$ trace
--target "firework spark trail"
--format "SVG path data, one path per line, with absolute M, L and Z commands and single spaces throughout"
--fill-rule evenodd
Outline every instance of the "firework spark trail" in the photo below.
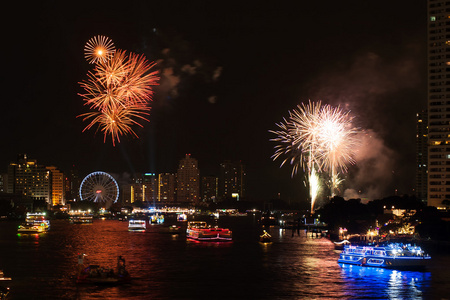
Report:
M 150 108 L 139 105 L 127 107 L 118 107 L 112 110 L 108 107 L 104 110 L 91 112 L 80 115 L 79 117 L 83 117 L 83 121 L 91 119 L 91 121 L 85 128 L 83 132 L 98 124 L 97 131 L 100 130 L 104 135 L 104 143 L 108 135 L 111 136 L 113 145 L 114 147 L 116 139 L 120 144 L 120 135 L 131 134 L 137 137 L 139 136 L 133 131 L 132 126 L 136 125 L 142 127 L 142 125 L 135 119 L 140 119 L 145 121 L 149 120 L 144 116 L 149 114 Z
M 275 152 L 271 159 L 275 160 L 282 156 L 286 155 L 288 157 L 282 161 L 281 166 L 290 161 L 292 168 L 292 176 L 297 172 L 299 167 L 302 166 L 307 175 L 307 179 L 309 186 L 312 211 L 320 188 L 320 183 L 318 179 L 318 172 L 323 172 L 328 171 L 330 174 L 332 195 L 342 181 L 339 177 L 339 172 L 343 172 L 347 171 L 347 164 L 354 164 L 354 150 L 357 143 L 355 136 L 356 131 L 352 126 L 352 119 L 348 113 L 344 113 L 339 107 L 335 108 L 328 105 L 322 106 L 320 101 L 314 104 L 310 101 L 307 106 L 304 104 L 297 106 L 297 110 L 289 111 L 289 120 L 283 119 L 284 123 L 276 124 L 280 130 L 270 132 L 278 136 L 270 140 L 279 143 L 275 147 Z
M 120 142 L 120 135 L 130 134 L 137 137 L 137 134 L 133 131 L 132 126 L 143 126 L 137 121 L 150 121 L 146 118 L 150 110 L 149 103 L 152 99 L 153 92 L 152 86 L 157 85 L 159 79 L 157 71 L 150 71 L 156 64 L 153 62 L 148 62 L 144 56 L 131 53 L 127 55 L 125 50 L 117 50 L 112 58 L 108 60 L 98 60 L 94 70 L 88 73 L 88 79 L 79 83 L 85 92 L 83 94 L 79 94 L 92 111 L 77 117 L 83 117 L 83 121 L 90 120 L 90 123 L 84 128 L 83 132 L 91 128 L 95 125 L 98 125 L 97 131 L 99 130 L 104 133 L 104 141 L 106 141 L 107 134 L 111 136 L 113 145 L 115 145 L 115 141 Z

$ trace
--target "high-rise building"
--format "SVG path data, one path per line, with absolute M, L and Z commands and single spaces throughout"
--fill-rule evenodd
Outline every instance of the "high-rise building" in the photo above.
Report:
M 122 202 L 128 204 L 132 204 L 135 202 L 142 202 L 148 205 L 155 205 L 157 201 L 157 178 L 156 174 L 152 173 L 136 173 L 130 180 L 128 183 L 122 184 L 122 194 L 121 198 Z
M 428 206 L 444 207 L 443 200 L 450 200 L 450 2 L 442 0 L 428 0 L 428 37 L 428 47 L 427 51 L 428 63 L 428 90 L 427 94 L 428 100 L 428 193 Z
M 240 162 L 233 162 L 228 160 L 224 162 L 220 165 L 219 188 L 219 196 L 223 199 L 227 199 L 234 198 L 238 200 L 245 197 L 245 170 L 244 165 Z
M 201 200 L 202 202 L 207 204 L 217 202 L 218 198 L 218 178 L 214 176 L 202 176 L 201 181 Z
M 0 193 L 6 193 L 7 189 L 6 190 L 7 183 L 6 185 L 7 179 L 7 174 L 0 174 Z
M 165 205 L 172 205 L 176 204 L 176 175 L 174 174 L 167 173 L 163 173 L 158 175 L 158 203 Z
M 427 199 L 427 192 L 428 162 L 428 132 L 427 128 L 428 124 L 427 111 L 423 111 L 417 114 L 416 124 L 416 175 L 415 190 L 417 198 L 426 203 Z
M 34 199 L 44 200 L 48 204 L 52 204 L 51 177 L 51 172 L 44 165 L 38 165 L 36 160 L 27 159 L 26 153 L 25 155 L 20 155 L 18 161 L 14 163 L 10 163 L 8 167 L 8 193 L 15 193 L 24 195 Z
M 143 176 L 142 191 L 143 189 L 144 200 L 154 206 L 159 203 L 158 194 L 158 176 L 154 173 L 144 173 Z
M 51 175 L 51 204 L 54 205 L 65 205 L 64 190 L 65 186 L 64 185 L 64 174 L 54 166 L 45 167 L 50 171 Z
M 194 205 L 198 204 L 200 197 L 200 173 L 198 167 L 198 163 L 196 159 L 192 158 L 190 154 L 186 154 L 185 158 L 180 160 L 179 167 L 177 173 L 177 202 L 180 204 L 190 205 Z
M 79 178 L 78 171 L 75 166 L 74 164 L 68 173 L 65 172 L 64 186 L 65 185 L 65 197 L 66 202 L 70 200 L 80 200 L 79 197 L 79 190 L 81 183 L 81 179 Z

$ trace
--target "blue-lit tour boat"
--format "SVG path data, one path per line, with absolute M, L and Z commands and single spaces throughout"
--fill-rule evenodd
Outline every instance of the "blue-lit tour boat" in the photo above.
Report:
M 409 244 L 390 243 L 383 246 L 359 246 L 349 245 L 345 246 L 338 260 L 338 263 L 358 265 L 362 266 L 377 267 L 397 269 L 403 268 L 406 269 L 417 269 L 424 268 L 432 258 L 427 254 L 418 246 L 413 246 Z
M 188 222 L 187 231 L 187 238 L 189 239 L 201 241 L 211 241 L 213 242 L 232 241 L 232 231 L 228 229 L 224 228 L 214 227 L 208 226 L 206 222 L 200 221 L 194 221 Z

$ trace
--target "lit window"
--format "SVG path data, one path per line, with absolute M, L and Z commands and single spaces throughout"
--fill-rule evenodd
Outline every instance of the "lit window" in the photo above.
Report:
M 434 22 L 435 20 L 436 22 L 436 17 L 435 16 L 431 16 L 430 19 L 430 21 Z

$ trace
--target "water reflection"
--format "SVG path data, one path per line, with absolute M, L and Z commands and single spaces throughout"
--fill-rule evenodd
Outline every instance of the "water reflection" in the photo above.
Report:
M 381 268 L 363 267 L 354 265 L 340 264 L 342 276 L 346 286 L 345 290 L 348 296 L 364 295 L 370 298 L 409 299 L 421 299 L 425 293 L 430 285 L 431 277 L 431 272 L 404 271 L 385 269 Z

